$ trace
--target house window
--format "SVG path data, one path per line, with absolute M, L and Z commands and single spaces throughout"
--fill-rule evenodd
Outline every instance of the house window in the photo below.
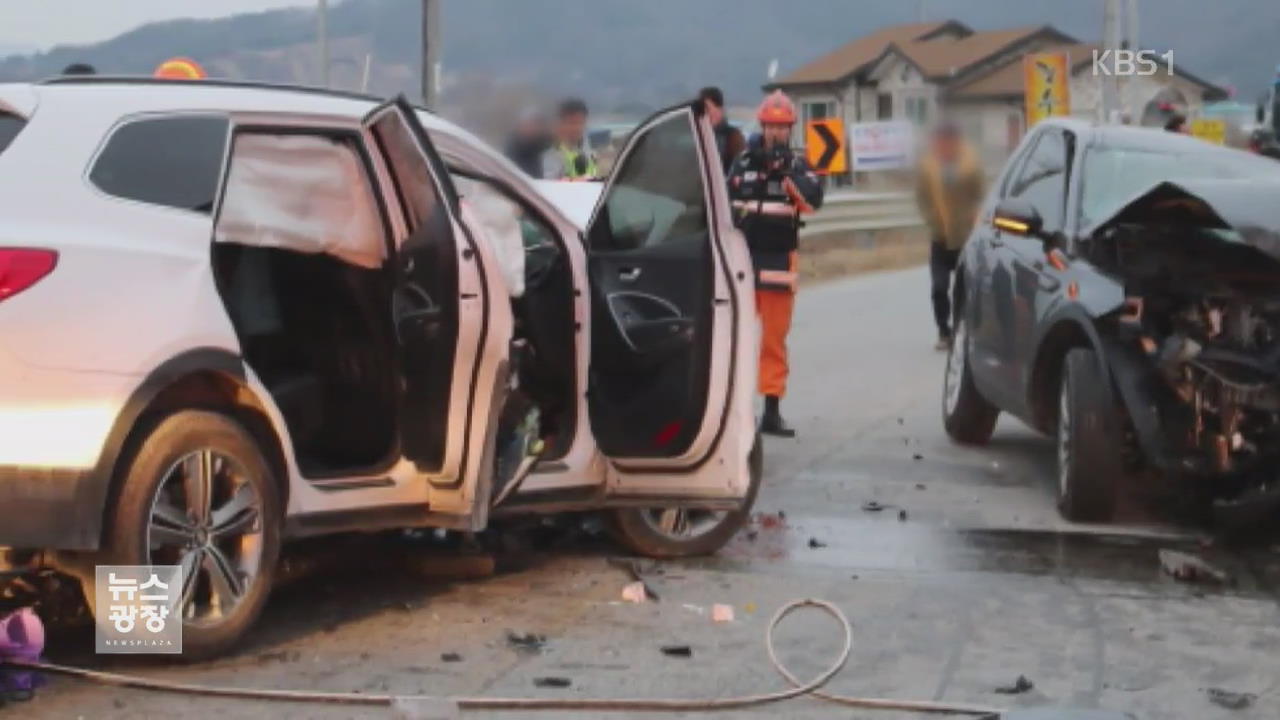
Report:
M 928 102 L 927 98 L 919 97 L 908 97 L 905 101 L 905 113 L 906 117 L 918 125 L 924 125 L 928 119 Z
M 822 119 L 835 116 L 835 102 L 824 101 L 822 102 L 807 102 L 802 105 L 802 120 L 807 124 L 808 121 Z
M 877 120 L 889 120 L 893 118 L 893 96 L 889 93 L 877 93 Z

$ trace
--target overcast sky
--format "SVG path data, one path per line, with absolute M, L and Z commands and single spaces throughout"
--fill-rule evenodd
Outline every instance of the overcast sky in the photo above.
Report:
M 32 2 L 17 0 L 0 0 L 0 46 L 46 48 L 59 44 L 89 43 L 109 38 L 150 21 L 188 17 L 218 17 L 243 12 L 290 6 L 315 5 L 315 0 L 39 0 Z

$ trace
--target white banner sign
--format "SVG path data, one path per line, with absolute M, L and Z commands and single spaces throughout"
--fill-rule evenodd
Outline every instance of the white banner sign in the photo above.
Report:
M 913 125 L 908 121 L 882 121 L 850 124 L 849 149 L 854 171 L 860 172 L 906 168 L 912 161 L 914 134 Z

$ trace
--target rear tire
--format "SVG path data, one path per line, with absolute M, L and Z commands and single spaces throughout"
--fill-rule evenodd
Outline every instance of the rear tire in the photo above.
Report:
M 1059 415 L 1057 431 L 1058 460 L 1057 465 L 1058 507 L 1064 519 L 1075 522 L 1106 522 L 1114 515 L 1118 488 L 1123 475 L 1121 459 L 1123 451 L 1122 428 L 1110 388 L 1110 379 L 1101 371 L 1097 356 L 1091 349 L 1074 348 L 1065 357 L 1059 393 Z
M 963 444 L 982 445 L 989 441 L 993 433 L 1000 411 L 984 398 L 975 386 L 972 376 L 969 357 L 969 339 L 963 313 L 957 313 L 951 344 L 948 354 L 944 380 L 942 411 L 944 428 L 953 441 Z
M 124 469 L 121 490 L 111 511 L 108 556 L 112 564 L 141 565 L 181 564 L 187 582 L 194 567 L 196 579 L 188 600 L 174 611 L 183 621 L 183 659 L 194 660 L 217 656 L 231 649 L 258 618 L 269 595 L 280 549 L 282 513 L 277 480 L 253 437 L 232 418 L 215 412 L 186 410 L 165 417 L 152 429 Z
M 613 510 L 609 520 L 609 532 L 617 542 L 636 554 L 658 559 L 669 559 L 713 554 L 722 548 L 748 520 L 758 493 L 763 473 L 763 455 L 761 438 L 758 433 L 749 456 L 750 484 L 742 506 L 737 510 L 726 512 L 667 510 L 644 508 L 624 508 Z M 688 532 L 681 534 L 676 531 L 683 526 Z M 663 529 L 664 522 L 672 526 L 669 531 Z

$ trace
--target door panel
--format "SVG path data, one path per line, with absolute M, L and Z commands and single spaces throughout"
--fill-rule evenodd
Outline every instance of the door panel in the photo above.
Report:
M 468 516 L 475 506 L 477 467 L 483 443 L 474 432 L 478 388 L 492 389 L 492 378 L 478 378 L 485 340 L 488 300 L 481 257 L 459 216 L 458 193 L 413 109 L 403 98 L 372 110 L 365 122 L 390 172 L 403 213 L 404 235 L 396 245 L 393 267 L 395 290 L 391 309 L 399 353 L 398 360 L 401 376 L 400 439 L 403 456 L 432 481 L 432 510 Z
M 750 413 L 730 412 L 743 404 L 744 392 L 735 375 L 743 370 L 740 354 L 751 334 L 742 330 L 743 311 L 750 312 L 749 275 L 733 262 L 743 254 L 729 251 L 727 242 L 742 242 L 730 224 L 727 197 L 715 158 L 709 125 L 691 105 L 659 113 L 635 131 L 621 154 L 586 232 L 592 309 L 589 415 L 598 447 L 611 462 L 616 475 L 610 489 L 614 494 L 660 494 L 666 497 L 739 497 L 746 487 L 736 479 L 738 436 L 754 429 L 739 427 Z M 732 456 L 711 468 L 707 461 L 720 452 Z M 750 445 L 742 449 L 743 468 Z

